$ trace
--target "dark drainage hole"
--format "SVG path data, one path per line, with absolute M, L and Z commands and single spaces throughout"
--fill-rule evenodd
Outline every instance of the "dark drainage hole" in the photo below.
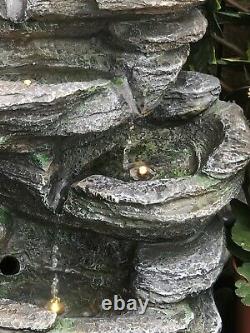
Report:
M 9 276 L 18 274 L 20 271 L 20 263 L 18 259 L 13 256 L 6 256 L 1 260 L 0 265 L 0 272 L 4 275 L 5 275 Z

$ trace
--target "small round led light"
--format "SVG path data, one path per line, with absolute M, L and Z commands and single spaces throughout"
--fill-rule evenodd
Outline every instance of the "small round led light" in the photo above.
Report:
M 27 86 L 30 86 L 32 83 L 32 81 L 27 79 L 22 82 Z
M 64 313 L 65 311 L 65 306 L 63 302 L 60 301 L 62 300 L 58 297 L 53 297 L 55 298 L 52 298 L 49 302 L 47 306 L 48 310 L 59 315 Z
M 146 165 L 143 165 L 138 168 L 138 172 L 139 176 L 143 177 L 149 174 L 150 170 Z

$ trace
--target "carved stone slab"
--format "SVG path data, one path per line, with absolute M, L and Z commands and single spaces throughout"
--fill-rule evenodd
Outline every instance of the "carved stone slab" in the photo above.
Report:
M 187 243 L 176 242 L 172 243 L 144 244 L 140 245 L 136 256 L 135 269 L 135 280 L 133 280 L 134 287 L 136 294 L 139 298 L 148 299 L 153 303 L 159 305 L 166 303 L 178 302 L 190 295 L 198 294 L 202 291 L 210 288 L 216 280 L 222 270 L 227 258 L 227 254 L 222 223 L 216 219 L 204 230 L 202 235 L 196 239 Z
M 160 15 L 164 9 L 164 11 L 189 9 L 190 7 L 197 6 L 204 3 L 206 0 L 159 0 L 155 1 L 151 0 L 96 0 L 56 0 L 58 1 L 50 0 L 1 0 L 0 7 L 0 16 L 11 20 L 17 22 L 29 19 L 42 19 L 50 20 L 70 18 L 98 17 L 103 16 L 111 16 L 115 12 L 128 12 L 132 10 L 136 13 L 143 13 L 145 12 L 154 14 L 158 12 Z
M 23 330 L 44 331 L 50 329 L 54 325 L 57 315 L 53 313 L 33 305 L 25 303 L 20 303 L 7 299 L 0 299 L 0 327 L 5 328 L 17 330 Z
M 213 300 L 211 292 L 209 291 L 187 301 L 176 304 L 169 305 L 164 308 L 160 309 L 149 307 L 147 311 L 144 315 L 139 315 L 136 313 L 121 315 L 115 315 L 102 318 L 84 318 L 80 319 L 66 318 L 59 319 L 52 330 L 49 332 L 54 333 L 63 331 L 65 333 L 100 333 L 104 332 L 111 333 L 111 332 L 122 333 L 126 332 L 131 333 L 155 333 L 157 328 L 157 332 L 166 333 L 220 333 L 222 324 L 220 317 Z M 23 331 L 3 330 L 0 329 L 1 333 L 20 333 Z
M 20 302 L 31 303 L 44 308 L 51 298 L 52 283 L 57 273 L 59 282 L 56 287 L 59 291 L 58 295 L 65 304 L 65 316 L 83 316 L 86 311 L 96 314 L 101 312 L 102 299 L 111 298 L 113 294 L 123 295 L 128 287 L 128 277 L 131 264 L 131 257 L 134 251 L 134 242 L 118 240 L 110 236 L 105 236 L 72 228 L 68 228 L 58 224 L 35 222 L 30 218 L 21 217 L 8 210 L 0 208 L 1 225 L 6 229 L 0 240 L 0 261 L 11 259 L 18 263 L 16 271 L 11 275 L 6 275 L 2 265 L 0 269 L 0 307 L 2 297 Z M 2 316 L 7 316 L 8 311 L 4 312 L 4 302 L 0 310 L 0 328 Z M 24 307 L 24 314 L 27 315 L 29 308 Z M 30 321 L 34 316 L 31 306 L 31 318 L 27 317 Z M 41 315 L 46 315 L 46 312 L 41 311 Z M 27 327 L 32 324 L 28 320 Z M 21 324 L 25 328 L 21 318 Z
M 194 116 L 208 109 L 219 97 L 221 89 L 219 80 L 213 76 L 194 72 L 189 72 L 181 71 L 177 80 L 172 87 L 167 90 L 159 106 L 151 114 L 152 119 L 159 121 L 169 120 L 174 118 L 179 119 L 186 119 Z
M 177 48 L 188 43 L 194 42 L 200 39 L 205 34 L 207 26 L 207 22 L 202 13 L 198 10 L 194 9 L 188 15 L 180 16 L 159 16 L 154 18 L 140 19 L 135 21 L 131 20 L 127 21 L 116 21 L 110 24 L 110 28 L 111 33 L 114 37 L 114 43 L 116 43 L 125 50 L 135 50 L 143 52 L 157 52 Z
M 221 330 L 221 320 L 213 300 L 211 292 L 207 292 L 197 297 L 179 303 L 166 306 L 160 309 L 160 308 L 149 307 L 144 315 L 139 315 L 137 312 L 120 315 L 112 315 L 105 318 L 75 319 L 67 321 L 67 319 L 59 324 L 59 327 L 69 327 L 68 332 L 77 333 L 100 333 L 104 332 L 109 333 L 154 333 L 158 332 L 165 333 L 219 333 Z M 56 333 L 56 327 L 52 332 L 52 333 Z M 67 332 L 66 328 L 63 332 Z
M 205 2 L 203 1 L 205 0 L 155 0 L 157 1 L 151 0 L 97 0 L 97 2 L 99 6 L 99 8 L 103 9 L 107 9 L 115 11 L 118 10 L 128 10 L 145 9 L 152 8 L 157 9 L 170 8 L 174 10 L 176 9 L 185 8 L 192 6 L 199 5 Z
M 4 133 L 9 134 L 13 132 L 21 134 L 27 134 L 49 136 L 61 135 L 84 134 L 94 132 L 103 132 L 111 128 L 118 126 L 132 118 L 137 112 L 126 78 L 121 78 L 116 81 L 102 80 L 97 80 L 86 82 L 72 82 L 66 78 L 61 73 L 61 78 L 67 81 L 62 83 L 50 82 L 42 82 L 38 79 L 31 82 L 30 86 L 25 85 L 25 83 L 20 81 L 15 82 L 11 81 L 0 81 L 0 130 Z

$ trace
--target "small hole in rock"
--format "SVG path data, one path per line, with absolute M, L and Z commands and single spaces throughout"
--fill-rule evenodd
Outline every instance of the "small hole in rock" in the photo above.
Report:
M 18 259 L 13 256 L 6 256 L 1 260 L 0 265 L 0 272 L 4 275 L 9 276 L 18 274 L 20 271 L 20 263 Z

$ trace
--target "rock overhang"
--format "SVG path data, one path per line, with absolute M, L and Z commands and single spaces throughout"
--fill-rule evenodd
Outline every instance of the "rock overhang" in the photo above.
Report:
M 192 126 L 187 126 L 186 130 L 191 142 L 193 142 L 198 164 L 197 168 L 192 175 L 185 176 L 181 175 L 170 179 L 166 176 L 155 180 L 127 181 L 111 177 L 115 167 L 110 169 L 110 177 L 99 175 L 89 177 L 74 185 L 70 191 L 65 206 L 66 214 L 80 220 L 88 227 L 93 220 L 92 227 L 100 230 L 102 225 L 108 229 L 114 227 L 114 232 L 125 237 L 156 239 L 161 239 L 193 234 L 202 226 L 209 222 L 209 218 L 219 212 L 232 198 L 238 194 L 242 180 L 242 175 L 241 171 L 248 162 L 250 157 L 249 140 L 250 131 L 240 108 L 232 103 L 217 102 L 209 109 L 191 121 Z M 235 112 L 227 112 L 232 108 Z M 234 123 L 237 116 L 237 124 Z M 185 136 L 183 129 L 181 133 Z
M 51 0 L 45 2 L 40 0 L 34 0 L 30 1 L 24 0 L 5 0 L 0 7 L 0 16 L 5 19 L 8 19 L 14 22 L 18 22 L 33 19 L 42 20 L 40 19 L 51 20 L 62 20 L 76 18 L 108 17 L 114 15 L 143 14 L 157 14 L 187 10 L 203 4 L 206 0 L 165 0 L 161 1 L 145 0 L 128 1 L 114 0 L 90 0 L 84 1 L 70 0 L 62 0 L 55 2 Z

